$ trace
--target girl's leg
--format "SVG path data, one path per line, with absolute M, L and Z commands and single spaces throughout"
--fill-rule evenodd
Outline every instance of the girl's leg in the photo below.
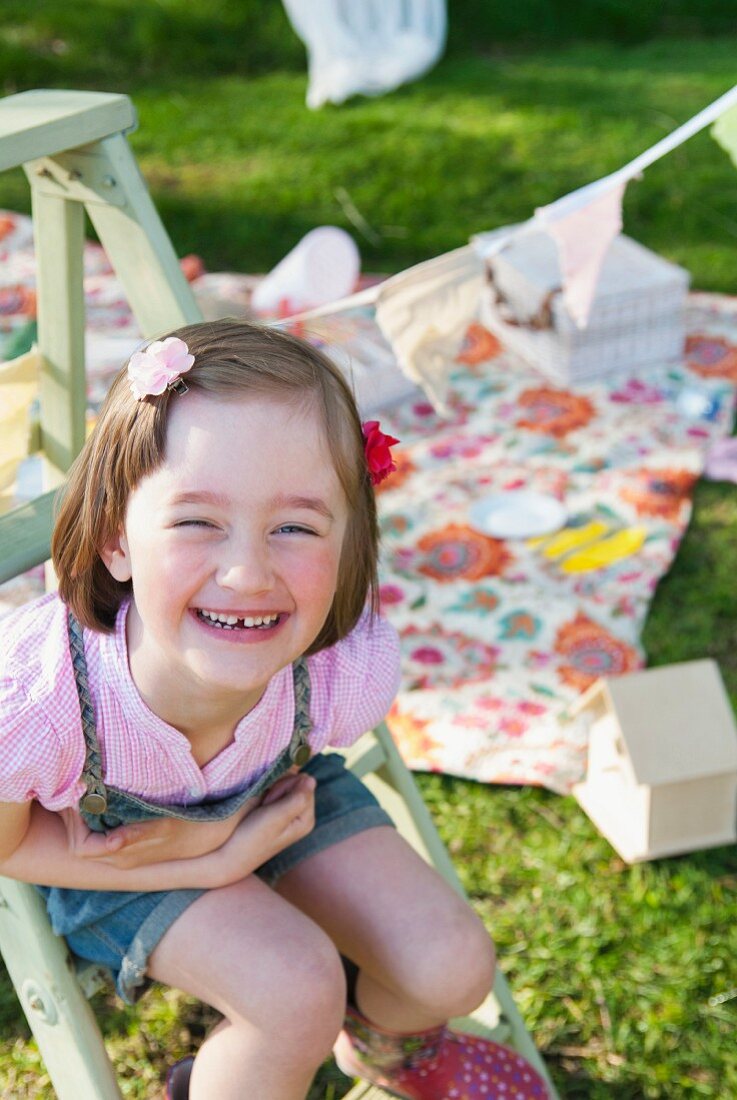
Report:
M 360 968 L 356 996 L 359 1009 L 367 1018 L 387 1029 L 408 1032 L 426 1029 L 457 1015 L 466 1015 L 483 1001 L 494 980 L 494 947 L 479 918 L 434 869 L 428 866 L 391 826 L 372 828 L 344 840 L 307 859 L 284 875 L 275 889 L 328 933 L 339 950 Z
M 191 994 L 216 1008 L 225 1018 L 201 1046 L 192 1070 L 190 1100 L 241 1100 L 245 1096 L 268 1100 L 304 1100 L 314 1073 L 328 1055 L 342 1024 L 345 1007 L 345 984 L 340 958 L 326 934 L 253 875 L 237 884 L 203 894 L 171 926 L 150 957 L 149 976 Z
M 484 999 L 493 982 L 494 956 L 491 941 L 470 907 L 388 826 L 363 831 L 310 858 L 288 872 L 278 886 L 282 894 L 324 928 L 342 952 L 360 967 L 355 997 L 358 1013 L 350 1009 L 336 1048 L 336 1061 L 346 1073 L 364 1078 L 406 1100 L 441 1100 L 508 1095 L 523 1100 L 544 1100 L 548 1095 L 544 1081 L 519 1054 L 485 1039 L 446 1030 L 443 1026 L 449 1017 L 468 1014 Z

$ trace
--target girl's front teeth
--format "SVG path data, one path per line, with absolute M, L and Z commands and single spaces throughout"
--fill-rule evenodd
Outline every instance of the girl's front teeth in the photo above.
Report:
M 235 616 L 218 613 L 201 609 L 199 613 L 200 617 L 213 624 L 226 629 L 262 627 L 270 626 L 278 621 L 278 614 L 240 618 Z

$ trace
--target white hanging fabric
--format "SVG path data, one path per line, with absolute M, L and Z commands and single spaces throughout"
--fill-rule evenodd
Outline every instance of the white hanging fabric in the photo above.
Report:
M 444 49 L 447 26 L 445 0 L 284 0 L 284 6 L 293 27 L 307 48 L 309 81 L 306 101 L 309 108 L 317 108 L 328 102 L 338 104 L 355 94 L 378 96 L 419 77 L 436 63 Z
M 446 397 L 449 384 L 449 365 L 458 353 L 467 329 L 476 316 L 484 285 L 484 267 L 473 245 L 467 245 L 421 263 L 388 279 L 378 287 L 376 302 L 376 320 L 384 335 L 390 343 L 403 373 L 421 387 L 435 408 L 443 415 L 447 414 Z
M 341 311 L 369 305 L 375 305 L 377 323 L 405 377 L 421 389 L 440 414 L 447 414 L 446 400 L 450 367 L 461 346 L 465 333 L 477 314 L 484 283 L 483 263 L 475 246 L 470 244 L 420 263 L 375 285 L 335 302 L 289 317 L 289 324 L 299 322 L 308 326 L 314 320 Z M 390 395 L 384 394 L 385 399 L 396 400 L 412 391 L 401 391 L 393 381 Z M 377 408 L 382 403 L 371 393 Z M 359 380 L 357 396 L 362 399 Z

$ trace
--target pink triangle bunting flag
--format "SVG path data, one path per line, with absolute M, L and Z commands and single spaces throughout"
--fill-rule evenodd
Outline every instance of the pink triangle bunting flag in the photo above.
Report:
M 563 286 L 564 301 L 571 316 L 578 327 L 586 327 L 602 266 L 609 247 L 622 228 L 622 203 L 627 180 L 619 180 L 592 201 L 548 223 L 545 227 L 558 246 Z

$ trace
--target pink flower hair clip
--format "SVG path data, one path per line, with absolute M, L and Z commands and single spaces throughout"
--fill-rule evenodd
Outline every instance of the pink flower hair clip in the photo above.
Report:
M 130 359 L 127 370 L 131 391 L 136 400 L 141 400 L 147 396 L 156 396 L 161 394 L 168 388 L 179 394 L 188 393 L 188 387 L 180 376 L 191 368 L 195 360 L 184 341 L 176 337 L 169 337 L 161 341 L 153 341 L 145 350 L 134 353 Z
M 376 486 L 397 468 L 390 451 L 391 447 L 399 442 L 399 440 L 382 432 L 379 426 L 379 421 L 367 421 L 362 423 L 362 430 L 364 441 L 364 448 L 371 484 Z

